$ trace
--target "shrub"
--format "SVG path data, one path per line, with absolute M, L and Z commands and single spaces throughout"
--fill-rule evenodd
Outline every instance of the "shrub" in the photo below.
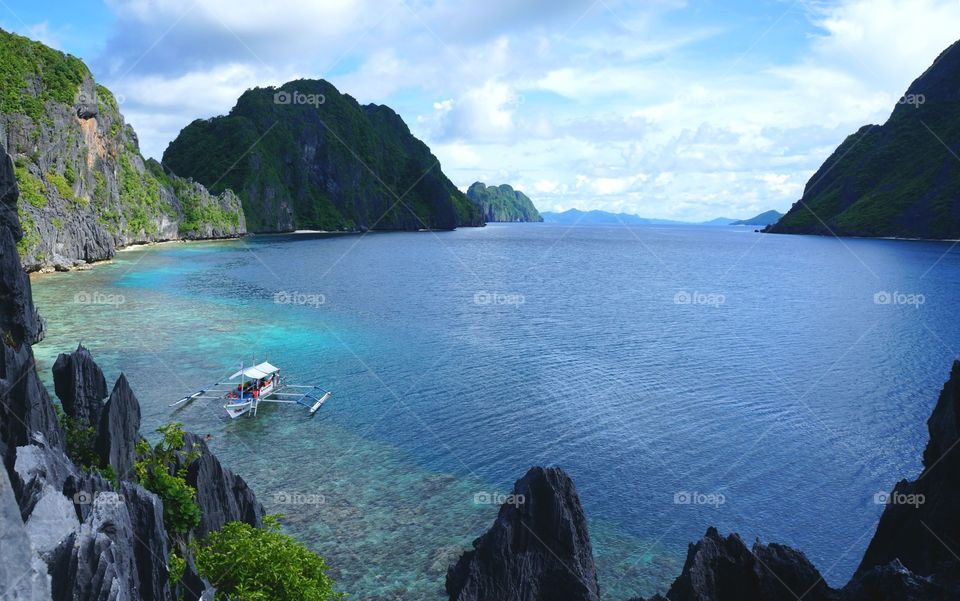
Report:
M 66 440 L 66 453 L 73 462 L 84 469 L 99 469 L 99 457 L 95 450 L 96 432 L 94 428 L 83 424 L 77 420 L 65 414 L 60 405 L 55 404 L 54 407 L 57 418 L 64 431 Z
M 164 525 L 169 535 L 185 534 L 200 523 L 201 515 L 200 508 L 196 501 L 196 490 L 186 482 L 186 472 L 189 465 L 198 455 L 197 451 L 183 456 L 181 452 L 184 447 L 184 432 L 182 424 L 172 423 L 159 427 L 156 431 L 162 435 L 161 440 L 152 448 L 145 439 L 138 442 L 136 449 L 139 459 L 133 467 L 138 482 L 161 498 L 164 508 Z M 178 455 L 182 458 L 177 469 Z
M 186 569 L 186 560 L 178 555 L 174 549 L 170 553 L 168 560 L 169 580 L 172 587 L 179 584 L 182 579 Z
M 199 573 L 210 581 L 218 591 L 217 598 L 241 601 L 314 601 L 341 600 L 345 596 L 333 590 L 333 582 L 326 574 L 327 567 L 324 560 L 295 539 L 279 532 L 277 516 L 266 516 L 262 530 L 241 522 L 231 522 L 194 545 L 194 553 Z

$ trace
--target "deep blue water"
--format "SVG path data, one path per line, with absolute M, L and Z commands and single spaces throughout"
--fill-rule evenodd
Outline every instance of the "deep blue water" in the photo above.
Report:
M 235 242 L 154 246 L 122 253 L 114 262 L 89 271 L 35 278 L 34 294 L 52 334 L 35 349 L 47 376 L 56 354 L 84 341 L 112 378 L 125 371 L 144 406 L 144 431 L 174 419 L 213 437 L 214 451 L 251 483 L 269 509 L 287 515 L 287 528 L 327 557 L 331 572 L 354 599 L 440 599 L 446 563 L 492 523 L 495 507 L 475 503 L 477 493 L 505 492 L 533 464 L 560 465 L 574 478 L 589 516 L 605 597 L 616 600 L 664 589 L 678 572 L 687 546 L 710 526 L 801 548 L 834 586 L 843 584 L 853 572 L 881 513 L 873 495 L 918 472 L 926 437 L 925 422 L 960 344 L 960 251 L 945 243 L 761 235 L 742 228 L 566 226 L 518 223 L 442 233 L 402 233 L 359 236 L 258 236 Z M 166 404 L 255 358 L 279 364 L 290 377 L 332 388 L 335 397 L 311 420 L 302 409 L 279 406 L 262 409 L 258 418 L 229 422 L 216 402 L 172 412 Z M 85 304 L 95 295 L 123 303 Z M 314 502 L 296 505 L 285 502 L 297 495 Z M 288 297 L 308 304 L 277 304 Z

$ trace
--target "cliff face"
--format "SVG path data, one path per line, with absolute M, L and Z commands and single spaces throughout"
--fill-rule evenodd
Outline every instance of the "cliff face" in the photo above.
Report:
M 936 60 L 908 89 L 885 124 L 864 126 L 845 140 L 810 179 L 802 197 L 781 220 L 766 230 L 775 233 L 792 233 L 951 239 L 960 238 L 960 163 L 954 153 L 960 141 L 960 45 L 959 41 L 946 49 Z
M 481 182 L 474 182 L 467 191 L 467 196 L 481 211 L 487 222 L 542 222 L 543 218 L 531 201 L 526 195 L 505 184 L 498 186 L 487 186 Z
M 749 548 L 737 534 L 723 536 L 711 527 L 700 541 L 690 545 L 684 567 L 664 597 L 658 594 L 648 601 L 950 601 L 960 599 L 960 558 L 955 554 L 960 547 L 960 414 L 960 362 L 956 362 L 928 423 L 930 440 L 924 454 L 924 470 L 916 480 L 897 483 L 856 574 L 843 589 L 831 589 L 803 553 L 783 545 L 756 543 Z M 529 507 L 504 505 L 490 530 L 474 542 L 474 549 L 463 554 L 447 575 L 447 591 L 451 601 L 496 601 L 507 599 L 522 601 L 595 601 L 599 598 L 587 531 L 586 520 L 571 481 L 560 469 L 534 468 L 515 485 L 514 495 L 531 494 Z
M 0 139 L 15 160 L 15 173 L 21 192 L 19 215 L 24 234 L 18 245 L 23 265 L 29 269 L 67 268 L 112 257 L 117 248 L 132 244 L 164 240 L 237 236 L 245 232 L 245 222 L 238 197 L 227 190 L 213 196 L 199 184 L 167 174 L 156 161 L 143 161 L 134 129 L 124 123 L 116 98 L 104 87 L 96 84 L 86 66 L 79 60 L 22 37 L 0 30 L 0 53 L 5 67 L 0 72 Z
M 53 403 L 37 377 L 31 345 L 42 333 L 42 323 L 33 305 L 29 280 L 15 248 L 22 235 L 16 209 L 19 192 L 13 176 L 13 162 L 0 145 L 0 333 L 0 455 L 3 461 L 0 477 L 0 584 L 4 599 L 72 601 L 101 600 L 163 600 L 212 598 L 213 588 L 195 573 L 189 549 L 170 538 L 164 527 L 164 511 L 160 498 L 129 478 L 139 434 L 140 409 L 136 398 L 122 374 L 109 394 L 104 375 L 85 348 L 59 357 L 54 371 L 55 389 L 70 420 L 93 433 L 92 460 L 118 476 L 111 480 L 75 464 L 67 455 L 68 442 L 55 414 Z M 189 435 L 189 450 L 199 447 L 200 457 L 189 468 L 208 530 L 234 520 L 259 525 L 263 510 L 244 481 L 222 466 L 197 438 Z M 171 584 L 168 562 L 171 549 L 177 547 L 188 564 L 180 584 Z
M 401 118 L 387 106 L 361 105 L 324 80 L 298 80 L 276 88 L 258 88 L 244 92 L 228 115 L 194 122 L 187 126 L 164 152 L 163 162 L 172 172 L 195 179 L 217 192 L 233 188 L 242 200 L 250 230 L 263 232 L 314 229 L 354 231 L 371 229 L 388 230 L 448 229 L 484 224 L 481 214 L 441 171 L 439 162 L 424 143 L 413 136 Z

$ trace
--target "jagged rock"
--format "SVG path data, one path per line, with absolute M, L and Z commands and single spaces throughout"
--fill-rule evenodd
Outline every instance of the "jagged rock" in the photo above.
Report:
M 923 457 L 924 469 L 916 481 L 900 481 L 890 496 L 872 540 L 857 571 L 858 575 L 898 559 L 907 569 L 923 577 L 938 573 L 960 574 L 960 562 L 954 554 L 960 552 L 960 452 L 960 370 L 960 362 L 954 362 L 950 378 L 943 388 L 928 423 L 930 438 Z
M 836 598 L 816 569 L 801 552 L 778 544 L 764 545 L 756 542 L 751 551 L 736 533 L 723 538 L 715 528 L 710 528 L 698 543 L 690 545 L 682 572 L 670 588 L 666 596 L 670 601 L 774 601 L 801 598 L 810 601 L 823 601 Z
M 81 345 L 72 354 L 60 353 L 53 367 L 53 372 L 55 391 L 63 406 L 64 412 L 84 426 L 97 428 L 100 422 L 100 417 L 103 407 L 103 399 L 107 397 L 107 384 L 103 373 L 88 350 Z
M 117 380 L 108 400 L 101 413 L 96 442 L 96 449 L 101 461 L 101 465 L 110 465 L 119 479 L 132 478 L 136 442 L 140 439 L 139 432 L 141 413 L 139 403 L 130 387 L 125 375 L 121 374 Z
M 0 549 L 2 553 L 0 564 L 0 588 L 3 600 L 32 601 L 47 601 L 51 598 L 50 581 L 45 564 L 35 553 L 23 524 L 11 484 L 4 469 L 0 469 Z
M 76 103 L 76 113 L 79 118 L 83 120 L 92 119 L 98 115 L 98 103 L 95 84 L 91 76 L 86 76 L 81 84 Z
M 63 437 L 47 393 L 36 374 L 31 344 L 42 336 L 43 326 L 33 302 L 29 279 L 21 266 L 16 244 L 23 236 L 17 212 L 18 188 L 16 184 L 13 165 L 3 146 L 0 146 L 0 452 L 8 463 L 16 447 L 27 444 L 33 434 L 39 432 L 53 445 L 61 445 Z
M 197 489 L 197 500 L 202 513 L 202 521 L 194 532 L 201 537 L 220 528 L 229 521 L 242 521 L 256 527 L 261 527 L 264 510 L 253 492 L 242 478 L 223 466 L 214 454 L 210 452 L 205 442 L 194 433 L 186 433 L 184 451 L 188 453 L 199 452 L 199 457 L 188 466 L 186 482 Z
M 844 590 L 844 600 L 853 601 L 954 601 L 958 598 L 956 585 L 951 586 L 914 574 L 895 559 L 887 565 L 873 567 L 852 580 Z
M 452 601 L 598 601 L 600 596 L 585 515 L 574 486 L 568 475 L 558 468 L 534 467 L 514 485 L 512 502 L 501 506 L 497 519 L 489 531 L 474 541 L 474 549 L 463 554 L 457 563 L 449 568 L 445 589 Z
M 47 483 L 60 492 L 69 477 L 74 476 L 79 473 L 60 447 L 49 445 L 41 434 L 35 434 L 28 445 L 21 446 L 16 448 L 12 475 L 18 480 L 17 489 L 23 520 L 28 518 L 37 499 L 33 496 Z
M 135 536 L 134 553 L 140 586 L 141 600 L 146 601 L 162 601 L 170 598 L 169 572 L 167 564 L 170 548 L 163 521 L 163 505 L 159 498 L 139 485 L 128 482 L 121 482 L 120 494 L 126 506 Z
M 77 470 L 61 449 L 49 447 L 41 438 L 34 438 L 34 444 L 17 447 L 14 471 L 21 483 L 18 498 L 21 509 L 21 514 L 35 550 L 49 563 L 56 563 L 57 549 L 79 526 L 80 522 L 71 497 L 65 496 L 64 491 L 67 482 L 77 477 Z
M 100 492 L 94 496 L 89 514 L 74 536 L 69 562 L 62 577 L 55 573 L 54 581 L 54 599 L 60 601 L 75 600 L 104 601 L 135 600 L 140 598 L 139 580 L 134 547 L 135 534 L 126 505 L 117 492 Z M 163 557 L 156 561 L 164 561 Z

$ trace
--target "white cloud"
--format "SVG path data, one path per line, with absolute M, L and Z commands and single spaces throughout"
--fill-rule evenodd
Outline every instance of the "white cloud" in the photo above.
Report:
M 244 88 L 278 83 L 296 77 L 325 77 L 360 101 L 390 104 L 438 155 L 448 175 L 462 188 L 477 180 L 513 183 L 545 208 L 607 208 L 660 217 L 700 220 L 718 216 L 745 217 L 770 208 L 785 209 L 798 197 L 807 179 L 839 142 L 863 123 L 884 120 L 903 91 L 957 35 L 960 3 L 953 0 L 844 0 L 800 13 L 808 20 L 807 37 L 791 38 L 789 49 L 766 57 L 763 44 L 727 46 L 731 25 L 720 19 L 688 18 L 683 0 L 636 3 L 614 0 L 590 7 L 574 0 L 458 2 L 454 0 L 416 0 L 386 5 L 368 0 L 287 0 L 281 9 L 259 0 L 211 0 L 196 5 L 192 0 L 108 0 L 118 22 L 101 58 L 93 62 L 98 76 L 128 100 L 122 109 L 139 133 L 145 152 L 156 156 L 191 119 L 227 112 Z M 780 33 L 775 24 L 765 40 L 774 40 Z

